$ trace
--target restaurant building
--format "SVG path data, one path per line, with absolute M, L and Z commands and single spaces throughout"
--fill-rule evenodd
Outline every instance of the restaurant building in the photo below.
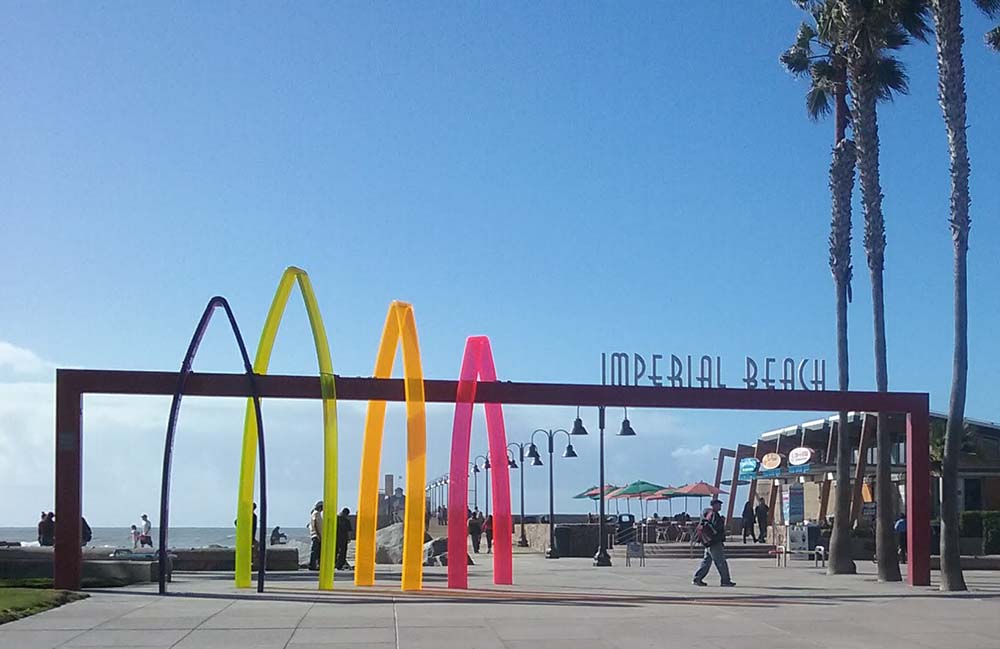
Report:
M 838 435 L 846 434 L 853 450 L 851 467 L 852 485 L 851 510 L 852 524 L 862 526 L 875 519 L 876 413 L 851 412 L 842 427 L 838 415 L 800 423 L 761 434 L 753 444 L 719 449 L 715 485 L 731 492 L 726 506 L 727 520 L 740 516 L 747 499 L 761 497 L 769 504 L 772 524 L 779 525 L 823 521 L 833 516 L 836 488 L 836 452 Z M 959 501 L 962 511 L 1000 510 L 1000 424 L 967 418 L 959 465 Z M 896 499 L 894 511 L 903 511 L 906 497 L 906 417 L 889 415 L 889 424 L 892 441 L 892 477 Z M 930 435 L 931 483 L 931 519 L 940 518 L 940 462 L 942 457 L 946 415 L 931 413 Z

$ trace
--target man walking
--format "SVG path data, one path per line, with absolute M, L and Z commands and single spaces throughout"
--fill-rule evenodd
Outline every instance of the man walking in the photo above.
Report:
M 748 534 L 750 537 L 752 542 L 757 542 L 757 537 L 754 533 L 754 523 L 755 513 L 752 498 L 746 502 L 742 514 L 742 531 L 743 543 L 746 544 Z
M 765 503 L 764 499 L 761 496 L 758 500 L 758 504 L 754 510 L 756 516 L 759 533 L 758 542 L 761 543 L 766 543 L 767 539 L 767 531 L 769 515 L 769 507 Z
M 350 570 L 351 568 L 347 561 L 347 557 L 348 545 L 353 532 L 350 516 L 349 508 L 344 507 L 341 511 L 337 519 L 336 560 L 335 568 L 338 570 Z
M 694 575 L 693 584 L 700 586 L 708 586 L 704 580 L 714 562 L 721 578 L 721 587 L 731 587 L 736 585 L 731 580 L 724 549 L 725 531 L 725 519 L 720 513 L 722 502 L 716 499 L 711 501 L 711 507 L 704 510 L 701 522 L 696 529 L 696 537 L 705 548 L 704 555 L 700 566 Z
M 323 501 L 318 501 L 311 512 L 308 526 L 311 542 L 309 566 L 309 570 L 318 570 L 320 565 L 323 522 Z

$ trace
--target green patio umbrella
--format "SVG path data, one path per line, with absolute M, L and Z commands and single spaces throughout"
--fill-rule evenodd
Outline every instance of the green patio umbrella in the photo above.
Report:
M 665 488 L 665 486 L 645 481 L 639 480 L 631 483 L 609 494 L 607 498 L 625 498 L 628 504 L 631 498 L 640 498 L 640 505 L 642 502 L 642 497 L 646 495 L 654 493 Z

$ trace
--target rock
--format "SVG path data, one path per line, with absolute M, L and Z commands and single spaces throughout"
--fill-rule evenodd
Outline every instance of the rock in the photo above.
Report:
M 436 559 L 439 563 L 439 565 L 444 566 L 448 566 L 448 553 L 446 552 L 436 557 Z M 467 555 L 467 565 L 475 565 L 473 560 L 472 560 L 471 556 Z
M 403 542 L 403 533 L 404 527 L 403 523 L 396 523 L 377 530 L 375 541 L 376 545 L 375 564 L 402 564 Z M 431 556 L 436 556 L 447 549 L 447 539 L 433 539 L 425 532 L 425 538 L 424 561 L 428 559 L 427 547 L 429 543 L 436 549 Z
M 396 523 L 380 529 L 376 533 L 376 545 L 375 560 L 376 564 L 402 564 L 403 540 L 403 523 Z

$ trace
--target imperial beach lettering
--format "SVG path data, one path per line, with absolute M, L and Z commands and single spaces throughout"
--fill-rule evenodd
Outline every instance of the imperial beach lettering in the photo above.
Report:
M 723 365 L 719 356 L 701 355 L 652 354 L 645 356 L 638 353 L 616 352 L 601 352 L 602 385 L 606 385 L 723 388 L 729 387 L 724 380 Z M 803 359 L 767 357 L 757 358 L 746 356 L 740 381 L 746 389 L 767 389 L 820 391 L 826 389 L 826 364 L 824 359 Z

